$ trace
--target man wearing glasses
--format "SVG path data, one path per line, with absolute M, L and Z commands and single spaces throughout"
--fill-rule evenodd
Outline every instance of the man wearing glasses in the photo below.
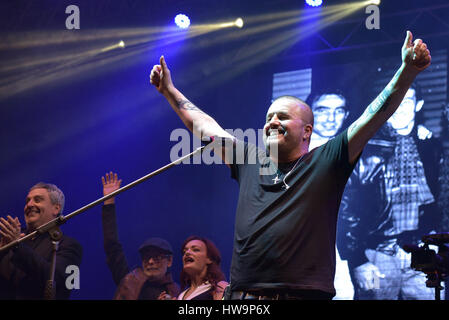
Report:
M 398 300 L 434 300 L 434 290 L 426 285 L 425 274 L 411 268 L 412 255 L 403 249 L 403 245 L 419 245 L 422 236 L 439 230 L 441 218 L 436 201 L 439 195 L 438 172 L 442 149 L 441 142 L 432 136 L 432 132 L 422 125 L 418 112 L 422 109 L 424 103 L 419 86 L 415 82 L 407 91 L 397 110 L 368 144 L 355 169 L 346 190 L 347 205 L 340 215 L 342 237 L 339 248 L 341 253 L 348 261 L 353 276 L 357 299 Z
M 128 265 L 122 246 L 118 240 L 115 207 L 115 198 L 110 198 L 104 202 L 102 210 L 102 217 L 104 241 L 104 247 L 107 258 L 107 263 L 113 277 L 114 281 L 118 287 L 113 299 L 122 300 L 156 300 L 161 293 L 165 291 L 172 297 L 177 297 L 180 291 L 178 285 L 173 281 L 171 273 L 169 269 L 172 265 L 173 257 L 173 253 L 171 245 L 165 240 L 160 238 L 149 238 L 140 246 L 138 250 L 141 256 L 142 266 L 131 271 Z M 104 196 L 109 194 L 120 188 L 121 180 L 118 179 L 117 175 L 111 172 L 102 177 L 103 191 Z

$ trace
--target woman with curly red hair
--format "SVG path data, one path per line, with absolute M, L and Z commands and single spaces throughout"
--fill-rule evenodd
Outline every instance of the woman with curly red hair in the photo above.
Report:
M 179 300 L 222 300 L 224 290 L 228 284 L 225 280 L 225 276 L 220 267 L 221 255 L 218 249 L 212 241 L 206 238 L 195 236 L 190 236 L 184 242 L 182 246 L 183 262 L 183 267 L 180 278 L 182 293 L 176 298 Z M 165 299 L 169 298 L 167 295 L 161 294 L 160 299 Z

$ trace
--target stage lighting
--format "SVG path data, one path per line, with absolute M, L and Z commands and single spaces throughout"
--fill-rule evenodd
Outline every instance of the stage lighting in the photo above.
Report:
M 322 5 L 323 1 L 324 0 L 307 0 L 304 2 L 310 6 L 314 7 L 318 7 Z
M 109 46 L 101 49 L 99 52 L 106 52 L 119 48 L 123 48 L 121 49 L 125 48 L 125 43 L 122 39 L 120 42 L 114 45 Z
M 174 18 L 175 23 L 179 28 L 184 29 L 188 28 L 190 25 L 190 21 L 189 17 L 183 14 L 178 14 L 177 16 L 176 14 L 175 20 Z
M 244 24 L 243 19 L 241 18 L 237 18 L 235 21 L 235 26 L 239 28 L 242 28 Z
M 379 5 L 381 1 L 379 0 L 373 0 L 369 1 L 369 4 Z

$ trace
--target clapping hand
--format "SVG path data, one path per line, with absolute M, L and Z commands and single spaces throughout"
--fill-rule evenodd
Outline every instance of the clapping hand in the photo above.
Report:
M 25 234 L 21 232 L 21 225 L 19 220 L 17 217 L 13 219 L 12 217 L 8 215 L 6 220 L 2 216 L 0 219 L 0 236 L 1 234 L 0 243 L 0 247 L 1 247 L 24 236 Z

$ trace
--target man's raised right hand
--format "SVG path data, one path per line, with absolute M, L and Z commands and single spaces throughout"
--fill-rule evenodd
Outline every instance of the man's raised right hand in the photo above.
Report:
M 152 70 L 150 74 L 150 83 L 154 85 L 159 92 L 163 94 L 167 91 L 172 87 L 174 87 L 171 77 L 170 71 L 168 68 L 167 64 L 166 64 L 164 56 L 160 56 L 160 64 L 158 65 L 154 65 Z

